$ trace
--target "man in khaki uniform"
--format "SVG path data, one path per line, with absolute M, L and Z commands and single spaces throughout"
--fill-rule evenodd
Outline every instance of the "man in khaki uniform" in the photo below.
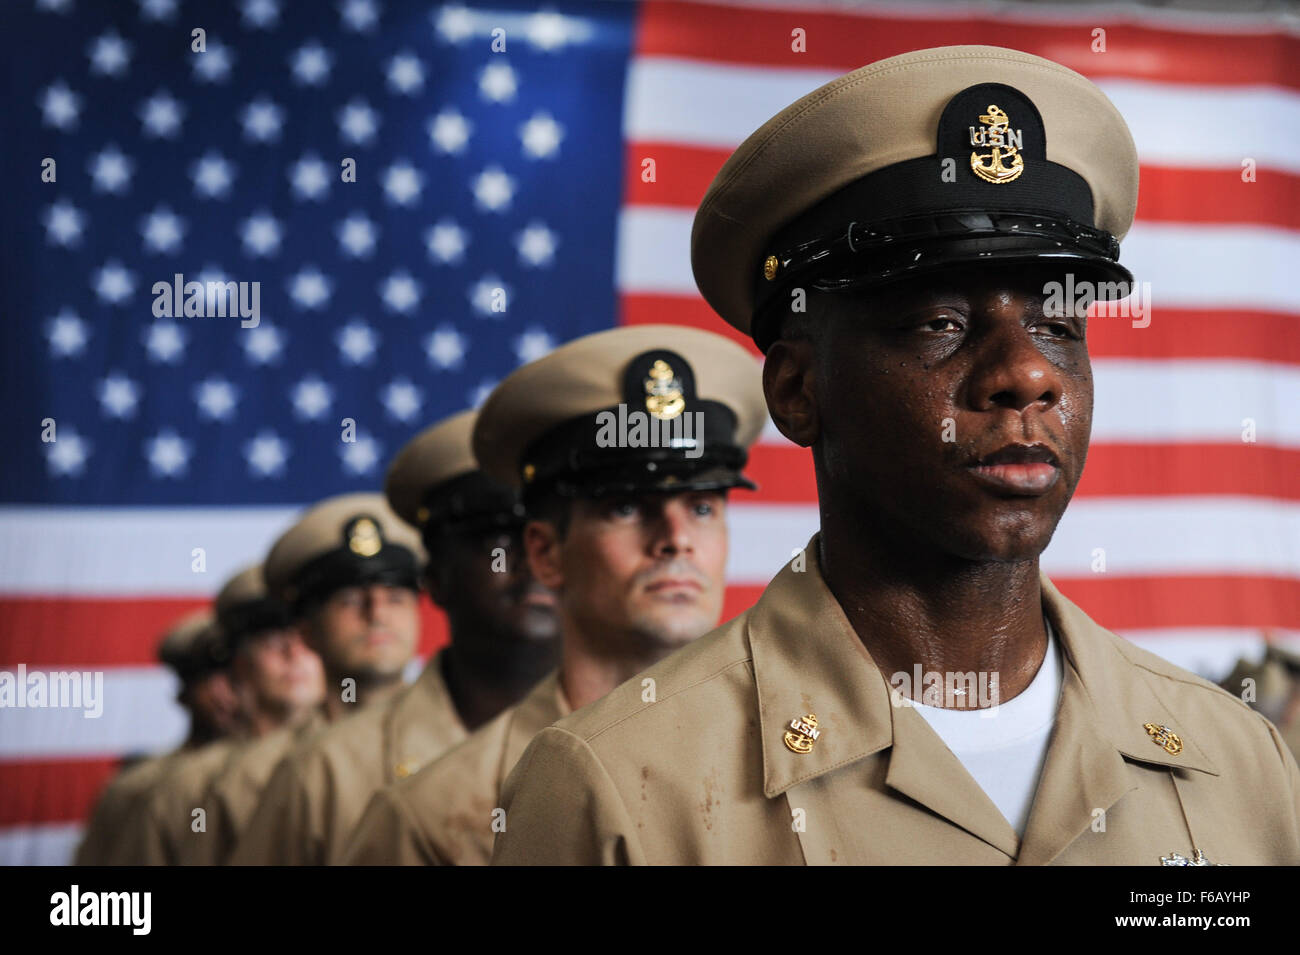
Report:
M 338 861 L 346 840 L 374 791 L 416 771 L 513 703 L 557 663 L 554 596 L 533 580 L 516 542 L 522 515 L 515 494 L 489 480 L 477 467 L 469 444 L 476 414 L 464 411 L 422 432 L 400 452 L 390 469 L 385 491 L 395 513 L 420 532 L 429 555 L 424 581 L 429 594 L 448 614 L 451 644 L 431 660 L 416 683 L 385 705 L 335 726 L 284 760 L 257 813 L 278 820 L 274 829 L 266 828 L 266 861 L 284 864 L 330 864 Z
M 240 730 L 236 696 L 229 678 L 229 658 L 222 635 L 210 611 L 202 611 L 202 628 L 195 635 L 178 634 L 172 644 L 165 640 L 159 655 L 177 671 L 182 681 L 181 702 L 195 712 L 204 712 L 209 706 L 194 701 L 205 696 L 225 701 L 218 706 L 221 735 L 214 736 L 210 727 L 199 731 L 198 738 L 206 741 L 181 748 L 145 791 L 140 792 L 121 822 L 113 861 L 122 865 L 178 865 L 185 840 L 199 836 L 190 829 L 197 822 L 193 812 L 198 806 L 198 799 L 209 780 L 238 745 Z M 227 703 L 234 701 L 235 709 L 227 709 Z
M 381 494 L 355 493 L 326 499 L 307 510 L 273 545 L 263 565 L 268 593 L 288 606 L 290 619 L 321 658 L 326 677 L 326 693 L 317 726 L 279 741 L 293 743 L 273 769 L 246 824 L 239 831 L 227 861 L 232 864 L 292 864 L 285 841 L 308 826 L 291 757 L 307 749 L 331 727 L 385 704 L 404 690 L 403 671 L 414 657 L 420 634 L 418 580 L 423 554 L 418 535 L 397 518 Z M 445 690 L 436 682 L 424 681 L 432 707 L 442 708 Z
M 186 616 L 164 635 L 159 647 L 159 659 L 175 672 L 182 685 L 178 699 L 190 714 L 190 728 L 186 741 L 170 753 L 149 757 L 121 770 L 107 786 L 98 800 L 75 858 L 76 865 L 123 865 L 122 840 L 123 831 L 139 800 L 174 768 L 179 758 L 222 737 L 232 729 L 235 697 L 225 670 L 218 667 L 210 653 L 211 645 L 208 641 L 213 621 L 210 611 L 202 610 Z
M 509 827 L 496 840 L 493 864 L 565 863 L 986 864 L 1294 864 L 1300 861 L 1300 773 L 1272 725 L 1223 690 L 1114 636 L 1060 594 L 1038 565 L 1082 473 L 1091 428 L 1092 376 L 1086 341 L 1086 303 L 1130 291 L 1117 251 L 1135 210 L 1139 164 L 1121 115 L 1091 81 L 1055 63 L 1016 51 L 972 46 L 919 51 L 866 66 L 798 100 L 746 140 L 716 176 L 697 214 L 691 243 L 695 277 L 710 305 L 765 350 L 764 387 L 771 417 L 784 435 L 814 452 L 822 531 L 778 574 L 752 609 L 641 675 L 657 681 L 657 701 L 643 702 L 634 681 L 538 734 L 504 785 Z
M 303 726 L 317 723 L 325 691 L 324 672 L 319 656 L 305 644 L 299 632 L 289 624 L 287 608 L 268 594 L 261 563 L 239 571 L 223 586 L 215 601 L 216 620 L 231 662 L 231 680 L 240 704 L 240 742 L 212 775 L 206 790 L 194 804 L 205 811 L 205 829 L 186 832 L 177 853 L 180 865 L 215 864 L 223 860 L 232 848 L 237 827 L 227 799 L 217 797 L 224 784 L 248 759 L 249 748 L 275 735 L 287 741 Z
M 377 792 L 352 837 L 345 861 L 352 864 L 488 864 L 495 834 L 507 823 L 500 810 L 500 785 L 531 737 L 572 709 L 582 707 L 717 624 L 722 608 L 727 547 L 726 494 L 731 487 L 751 487 L 739 471 L 767 416 L 752 354 L 720 335 L 672 326 L 637 326 L 583 337 L 514 372 L 495 389 L 480 413 L 473 443 L 483 468 L 502 482 L 524 486 L 525 503 L 537 517 L 527 525 L 524 538 L 534 575 L 559 594 L 563 650 L 561 666 L 526 697 L 417 774 Z M 620 404 L 655 422 L 696 421 L 697 410 L 705 416 L 698 456 L 694 446 L 621 447 L 597 442 L 602 414 L 618 416 Z
M 1294 757 L 1300 760 L 1300 656 L 1280 646 L 1273 635 L 1265 633 L 1266 649 L 1263 658 L 1258 662 L 1241 658 L 1232 671 L 1220 684 L 1224 689 L 1240 698 L 1275 725 Z

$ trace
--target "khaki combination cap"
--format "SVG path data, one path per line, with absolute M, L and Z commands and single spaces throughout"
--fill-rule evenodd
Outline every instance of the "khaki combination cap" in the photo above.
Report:
M 311 601 L 323 600 L 339 588 L 374 582 L 387 583 L 418 589 L 419 569 L 425 557 L 419 535 L 393 512 L 382 494 L 357 492 L 328 499 L 307 510 L 298 521 L 275 542 L 263 565 L 267 592 L 290 607 L 292 616 L 298 616 Z
M 210 609 L 204 608 L 190 613 L 178 620 L 164 633 L 158 648 L 158 657 L 161 662 L 173 670 L 184 683 L 224 667 L 227 659 L 221 649 L 219 635 L 214 616 Z
M 282 602 L 271 596 L 267 589 L 263 565 L 259 563 L 244 567 L 233 575 L 218 593 L 214 606 L 217 625 L 229 651 L 233 651 L 245 638 L 267 631 L 282 629 L 288 625 L 287 609 Z
M 695 217 L 691 245 L 694 276 L 705 299 L 728 323 L 749 334 L 764 348 L 775 338 L 771 315 L 789 309 L 792 288 L 804 286 L 825 290 L 860 288 L 970 262 L 1042 260 L 1111 280 L 1131 283 L 1129 272 L 1118 265 L 1118 244 L 1133 222 L 1138 192 L 1138 161 L 1132 137 L 1120 112 L 1094 83 L 1058 63 L 1019 51 L 991 46 L 954 46 L 915 51 L 867 65 L 815 90 L 781 111 L 743 142 L 714 178 Z
M 468 409 L 453 415 L 423 430 L 404 446 L 390 465 L 385 484 L 385 495 L 394 512 L 407 523 L 420 530 L 426 541 L 443 527 L 505 526 L 523 521 L 522 508 L 514 491 L 493 481 L 480 471 L 473 453 L 471 440 L 478 413 Z
M 496 480 L 523 489 L 525 497 L 546 488 L 563 496 L 601 496 L 617 493 L 753 486 L 739 473 L 768 417 L 757 359 L 745 348 L 718 334 L 683 326 L 638 324 L 581 337 L 516 370 L 497 386 L 482 406 L 473 436 L 473 447 L 481 468 Z

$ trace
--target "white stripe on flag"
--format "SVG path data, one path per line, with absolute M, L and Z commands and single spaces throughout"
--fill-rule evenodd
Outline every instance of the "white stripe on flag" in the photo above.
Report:
M 79 823 L 14 827 L 0 830 L 0 866 L 64 866 L 71 865 L 83 831 L 83 825 Z
M 1269 499 L 1174 496 L 1134 498 L 1082 498 L 1071 502 L 1040 562 L 1045 573 L 1067 577 L 1092 577 L 1096 549 L 1103 549 L 1107 576 L 1255 574 L 1300 577 L 1300 504 Z M 816 506 L 735 505 L 728 508 L 732 517 L 728 580 L 734 583 L 763 584 L 789 560 L 794 550 L 804 547 L 819 524 Z
M 1080 498 L 1072 502 L 1043 561 L 1047 572 L 1089 576 L 1092 548 L 1106 547 L 1110 574 L 1256 573 L 1300 576 L 1300 504 L 1270 498 L 1158 496 L 1159 488 L 1152 488 L 1153 496 L 1128 498 Z M 221 574 L 190 574 L 187 563 L 178 569 L 163 545 L 175 539 L 172 529 L 159 525 L 157 546 L 135 526 L 137 561 L 115 563 L 113 557 L 121 552 L 122 518 L 111 512 L 82 512 L 77 519 L 80 560 L 70 567 L 40 560 L 23 564 L 9 558 L 3 569 L 8 595 L 137 595 L 210 598 Z M 765 584 L 816 531 L 819 523 L 817 505 L 774 505 L 735 502 L 729 507 L 731 534 L 727 579 L 733 585 Z M 241 561 L 259 552 L 250 534 L 267 541 L 283 525 L 260 509 L 231 508 L 227 524 L 210 526 L 204 539 L 212 549 L 241 554 Z M 64 517 L 44 509 L 25 513 L 10 509 L 0 512 L 0 535 L 32 548 L 61 527 Z M 179 527 L 194 526 L 184 509 L 167 512 Z
M 188 729 L 188 718 L 175 700 L 178 684 L 172 672 L 156 666 L 142 667 L 114 667 L 101 670 L 103 691 L 102 712 L 98 718 L 87 718 L 82 708 L 0 708 L 0 760 L 71 758 L 97 755 L 163 751 L 181 743 Z
M 177 595 L 210 597 L 233 572 L 263 555 L 300 512 L 299 508 L 77 508 L 0 506 L 0 593 L 119 597 Z M 206 571 L 196 573 L 194 549 L 203 548 Z
M 1240 169 L 1243 158 L 1252 158 L 1262 167 L 1300 173 L 1300 94 L 1268 86 L 1214 87 L 1102 78 L 1097 84 L 1113 101 L 1133 131 L 1141 162 L 1159 165 Z M 726 149 L 734 148 L 778 111 L 818 87 L 842 75 L 840 71 L 722 65 L 668 57 L 640 57 L 631 62 L 627 79 L 624 131 L 628 141 L 663 142 Z M 1221 134 L 1207 134 L 1206 116 L 1230 117 L 1230 127 Z
M 1121 260 L 1140 282 L 1150 282 L 1152 321 L 1158 321 L 1161 309 L 1252 308 L 1300 313 L 1300 296 L 1294 284 L 1294 264 L 1300 261 L 1300 232 L 1269 227 L 1146 223 L 1139 220 L 1121 245 Z M 690 238 L 694 210 L 659 206 L 627 206 L 620 212 L 616 274 L 620 292 L 697 296 L 690 260 Z

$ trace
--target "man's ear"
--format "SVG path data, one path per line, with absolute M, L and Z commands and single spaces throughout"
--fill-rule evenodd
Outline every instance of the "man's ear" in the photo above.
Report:
M 321 632 L 323 628 L 322 620 L 324 609 L 323 605 L 318 605 L 308 613 L 293 622 L 293 626 L 297 629 L 305 645 L 311 650 L 321 656 L 323 661 Z
M 810 447 L 817 440 L 820 430 L 820 420 L 814 387 L 815 347 L 811 341 L 802 340 L 780 340 L 772 344 L 767 351 L 763 369 L 763 387 L 770 414 L 779 431 L 792 442 L 803 447 Z
M 562 587 L 564 579 L 561 558 L 562 541 L 555 525 L 551 521 L 531 520 L 526 523 L 523 534 L 523 543 L 530 570 L 535 580 L 543 586 L 552 590 L 558 590 Z

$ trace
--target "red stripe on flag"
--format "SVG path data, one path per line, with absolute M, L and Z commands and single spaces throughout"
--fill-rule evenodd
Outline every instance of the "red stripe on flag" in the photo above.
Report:
M 139 597 L 114 599 L 61 596 L 7 596 L 0 597 L 0 668 L 14 668 L 21 662 L 31 668 L 64 668 L 91 669 L 115 666 L 142 666 L 157 663 L 156 648 L 164 630 L 182 616 L 207 603 L 189 598 Z M 419 652 L 425 656 L 448 642 L 446 616 L 423 596 L 420 603 L 422 631 Z
M 1196 310 L 1161 308 L 1158 289 L 1152 291 L 1149 314 L 1141 318 L 1095 314 L 1090 318 L 1087 335 L 1091 358 L 1178 359 L 1240 359 L 1300 366 L 1300 316 L 1276 312 L 1241 310 Z M 700 296 L 636 293 L 621 295 L 620 323 L 629 325 L 659 323 L 680 324 L 722 334 L 758 353 L 750 339 L 723 321 Z M 1147 322 L 1146 327 L 1133 327 L 1133 321 Z
M 723 335 L 749 348 L 756 357 L 760 353 L 750 338 L 723 321 L 699 295 L 687 296 L 664 294 L 625 294 L 620 295 L 620 324 L 629 325 L 669 323 L 697 328 Z
M 950 45 L 983 44 L 1012 48 L 1048 58 L 1095 79 L 1110 77 L 1217 86 L 1278 85 L 1300 89 L 1300 78 L 1293 66 L 1300 58 L 1300 39 L 1264 22 L 1255 32 L 1196 31 L 1134 23 L 1122 12 L 1068 8 L 1055 11 L 1060 17 L 1075 16 L 1077 24 L 1016 22 L 1005 15 L 948 10 L 941 19 L 807 9 L 648 0 L 642 3 L 635 45 L 635 56 L 674 57 L 756 66 L 849 71 L 886 57 L 920 49 Z M 1105 29 L 1105 52 L 1093 52 L 1095 28 Z M 792 30 L 803 29 L 805 52 L 794 52 Z
M 1242 442 L 1229 444 L 1097 444 L 1090 449 L 1083 476 L 1076 491 L 1076 498 L 1157 496 L 1246 495 L 1293 501 L 1300 500 L 1300 483 L 1294 479 L 1300 472 L 1300 451 Z M 1152 486 L 1153 477 L 1158 477 L 1159 486 Z
M 119 761 L 111 758 L 93 759 L 0 762 L 0 827 L 76 822 L 86 819 L 104 786 L 116 771 Z
M 1165 167 L 1145 164 L 1141 167 L 1137 220 L 1155 222 L 1269 225 L 1291 230 L 1296 227 L 1295 209 L 1300 208 L 1300 176 L 1267 168 L 1256 172 L 1256 182 L 1242 182 L 1240 168 L 1209 169 Z M 730 150 L 665 142 L 629 141 L 625 161 L 625 193 L 627 205 L 696 209 L 715 176 L 730 155 Z M 647 159 L 654 159 L 654 181 L 646 181 L 643 163 Z
M 1106 443 L 1092 446 L 1075 498 L 1245 495 L 1300 502 L 1300 483 L 1294 479 L 1300 472 L 1300 450 L 1271 447 L 1255 443 L 1209 444 L 1126 444 Z M 732 501 L 743 503 L 751 499 L 769 503 L 811 504 L 818 500 L 811 451 L 791 444 L 760 444 L 752 450 L 746 472 L 760 487 L 756 495 L 733 491 Z M 1152 487 L 1152 476 L 1159 476 L 1159 487 Z
M 1150 314 L 1141 318 L 1092 314 L 1086 332 L 1091 358 L 1178 359 L 1240 359 L 1300 366 L 1300 316 L 1267 311 L 1164 309 L 1160 307 L 1158 289 L 1152 289 Z M 1145 322 L 1149 319 L 1148 327 L 1134 327 L 1133 321 Z M 1120 302 L 1108 307 L 1118 313 Z
M 1169 627 L 1243 628 L 1300 627 L 1300 580 L 1272 576 L 1188 575 L 1173 577 L 1116 577 L 1099 574 L 1088 578 L 1052 578 L 1059 589 L 1101 625 L 1112 630 L 1155 629 Z

